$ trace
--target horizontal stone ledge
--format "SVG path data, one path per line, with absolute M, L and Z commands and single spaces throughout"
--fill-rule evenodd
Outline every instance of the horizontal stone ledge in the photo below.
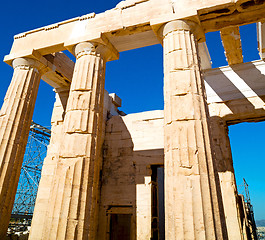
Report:
M 57 89 L 62 88 L 69 88 L 70 84 L 71 84 L 74 68 L 75 63 L 68 58 L 64 53 L 60 52 L 55 53 L 43 56 L 42 55 L 39 51 L 30 49 L 28 50 L 27 50 L 5 56 L 4 61 L 8 64 L 12 66 L 12 63 L 14 59 L 21 58 L 30 58 L 35 59 L 42 63 L 46 68 L 42 77 L 43 80 L 53 87 Z
M 259 6 L 257 3 L 254 7 L 255 11 L 250 6 L 241 11 L 234 11 L 241 6 L 237 0 L 235 4 L 232 0 L 221 1 L 217 0 L 214 4 L 210 1 L 201 2 L 201 1 L 191 3 L 188 1 L 177 2 L 183 7 L 173 6 L 170 2 L 148 1 L 134 5 L 128 8 L 115 8 L 103 13 L 96 14 L 90 14 L 80 17 L 71 19 L 27 32 L 16 36 L 11 50 L 10 55 L 20 52 L 24 50 L 36 49 L 43 55 L 65 50 L 69 47 L 81 41 L 86 41 L 91 40 L 91 35 L 105 34 L 113 45 L 119 52 L 160 43 L 156 33 L 163 24 L 178 19 L 187 19 L 192 20 L 201 24 L 205 32 L 221 30 L 223 27 L 239 25 L 258 21 L 264 18 L 265 9 L 264 4 Z M 46 39 L 46 41 L 38 41 L 38 39 Z M 137 6 L 137 15 L 135 10 Z M 127 17 L 132 15 L 136 17 Z M 108 18 L 108 24 L 105 23 Z
M 213 103 L 221 102 L 225 102 L 238 99 L 245 99 L 254 97 L 265 96 L 265 64 L 263 60 L 259 60 L 251 62 L 244 63 L 231 66 L 227 66 L 208 70 L 204 72 L 204 77 L 206 89 L 207 96 L 207 100 L 208 104 Z

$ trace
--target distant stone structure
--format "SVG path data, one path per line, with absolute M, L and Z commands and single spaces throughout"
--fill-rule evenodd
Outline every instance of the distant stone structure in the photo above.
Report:
M 153 239 L 181 240 L 206 239 L 247 239 L 244 212 L 240 211 L 227 129 L 228 125 L 248 121 L 260 121 L 265 119 L 265 65 L 263 61 L 265 46 L 264 24 L 265 2 L 250 0 L 178 0 L 144 0 L 132 1 L 128 0 L 120 3 L 113 9 L 100 14 L 93 13 L 16 35 L 10 54 L 5 57 L 5 62 L 13 66 L 14 74 L 0 114 L 0 240 L 5 237 L 14 199 L 40 79 L 55 87 L 56 97 L 52 118 L 52 134 L 47 156 L 44 163 L 29 240 L 73 239 L 112 239 L 136 239 L 140 240 Z M 114 94 L 109 95 L 104 91 L 105 62 L 119 59 L 119 52 L 161 43 L 164 49 L 164 110 L 125 115 L 117 109 L 121 106 L 121 99 Z M 258 22 L 258 37 L 261 60 L 243 64 L 239 25 Z M 211 70 L 211 64 L 205 41 L 205 32 L 220 31 L 229 66 Z M 76 56 L 75 64 L 64 54 L 65 49 Z

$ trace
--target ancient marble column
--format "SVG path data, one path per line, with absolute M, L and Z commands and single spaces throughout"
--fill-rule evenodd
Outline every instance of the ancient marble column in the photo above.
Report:
M 45 227 L 45 223 L 50 209 L 49 202 L 52 192 L 54 174 L 57 167 L 59 156 L 58 150 L 60 146 L 61 139 L 63 131 L 63 126 L 66 108 L 67 102 L 69 95 L 69 89 L 65 88 L 59 88 L 55 89 L 56 95 L 56 102 L 55 100 L 51 121 L 51 126 L 52 124 L 50 142 L 47 151 L 47 155 L 44 160 L 42 170 L 41 177 L 39 185 L 38 190 L 31 227 L 30 234 L 30 238 L 35 240 L 40 239 L 46 239 L 45 236 L 47 235 Z
M 38 90 L 42 70 L 44 66 L 39 62 L 29 58 L 18 58 L 13 61 L 14 72 L 12 80 L 5 97 L 3 105 L 0 114 L 0 227 L 0 239 L 4 239 L 8 226 L 14 201 L 24 154 L 28 138 L 33 112 Z
M 218 117 L 211 117 L 211 124 L 214 152 L 214 158 L 216 163 L 216 167 L 219 176 L 224 208 L 228 234 L 228 239 L 243 239 L 242 228 L 241 229 L 240 216 L 238 211 L 237 200 L 237 190 L 234 172 L 232 156 L 231 152 L 230 143 L 228 135 L 228 127 L 225 121 Z
M 57 167 L 54 175 L 52 192 L 49 201 L 49 211 L 48 216 L 45 220 L 45 236 L 30 239 L 85 239 L 94 240 L 95 236 L 97 224 L 98 206 L 98 197 L 99 177 L 101 165 L 101 155 L 103 140 L 102 124 L 103 116 L 104 87 L 105 73 L 105 66 L 109 52 L 106 47 L 98 43 L 86 42 L 78 44 L 75 48 L 76 62 L 68 100 L 61 138 Z
M 209 240 L 218 239 L 227 239 L 227 235 L 222 203 L 221 194 L 218 176 L 213 162 L 211 136 L 209 125 L 209 115 L 206 101 L 204 85 L 199 67 L 199 61 L 197 53 L 197 42 L 196 38 L 200 37 L 200 27 L 193 22 L 177 20 L 165 24 L 159 31 L 163 37 L 164 57 L 164 95 L 165 107 L 164 111 L 165 123 L 164 129 L 165 137 L 165 225 L 166 239 L 169 240 L 186 239 L 184 240 L 205 239 Z

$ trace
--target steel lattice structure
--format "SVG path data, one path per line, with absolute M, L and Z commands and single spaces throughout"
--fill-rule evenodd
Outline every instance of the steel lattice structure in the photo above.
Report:
M 17 191 L 13 208 L 12 213 L 12 218 L 31 218 L 33 213 L 37 192 L 38 186 L 40 179 L 43 162 L 45 155 L 46 157 L 47 147 L 49 143 L 51 132 L 50 130 L 36 123 L 32 122 L 29 135 L 25 153 L 21 170 Z

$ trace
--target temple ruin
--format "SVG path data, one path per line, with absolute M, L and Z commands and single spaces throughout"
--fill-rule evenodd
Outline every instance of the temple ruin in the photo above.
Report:
M 247 226 L 236 188 L 230 145 L 227 131 L 228 125 L 248 121 L 263 121 L 265 117 L 265 65 L 263 61 L 265 49 L 265 0 L 127 0 L 119 3 L 115 8 L 99 14 L 92 13 L 16 35 L 10 53 L 3 60 L 14 68 L 14 74 L 0 113 L 0 239 L 4 239 L 7 230 L 32 117 L 40 79 L 51 85 L 56 90 L 56 100 L 51 120 L 52 126 L 51 140 L 43 167 L 29 239 L 34 240 L 68 239 L 111 240 L 119 239 L 130 240 L 164 239 L 168 240 L 219 239 L 243 240 L 248 239 Z M 160 110 L 125 115 L 119 109 L 122 100 L 115 94 L 108 94 L 104 88 L 106 62 L 119 59 L 119 52 L 148 46 L 162 43 L 164 54 L 164 111 Z M 247 63 L 243 63 L 239 26 L 257 22 L 260 60 Z M 204 33 L 220 31 L 229 66 L 212 69 Z M 74 64 L 64 53 L 66 49 L 77 58 Z

